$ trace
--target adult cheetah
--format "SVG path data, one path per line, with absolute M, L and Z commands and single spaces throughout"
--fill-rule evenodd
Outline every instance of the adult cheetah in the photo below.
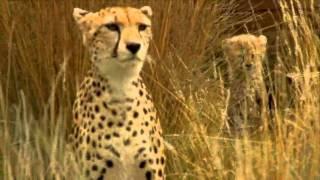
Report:
M 74 128 L 70 138 L 72 146 L 78 156 L 84 174 L 90 179 L 126 180 L 159 179 L 164 179 L 165 157 L 161 126 L 152 101 L 140 76 L 140 72 L 145 61 L 150 41 L 152 37 L 151 22 L 152 11 L 150 7 L 146 6 L 139 9 L 130 7 L 108 7 L 96 12 L 89 12 L 75 7 L 73 16 L 82 33 L 84 46 L 88 49 L 92 63 L 92 67 L 82 83 L 75 100 L 73 110 Z
M 229 83 L 230 93 L 229 106 L 227 111 L 229 120 L 233 128 L 235 128 L 237 132 L 241 132 L 244 129 L 256 129 L 262 125 L 261 121 L 265 112 L 265 107 L 266 95 L 265 84 L 263 78 L 263 61 L 266 54 L 267 38 L 261 34 L 259 37 L 249 34 L 242 34 L 227 39 L 223 41 L 223 48 L 225 56 L 229 66 Z

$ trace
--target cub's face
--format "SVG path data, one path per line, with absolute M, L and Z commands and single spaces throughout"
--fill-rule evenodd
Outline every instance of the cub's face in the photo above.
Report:
M 150 7 L 146 6 L 139 9 L 128 7 L 116 7 L 106 8 L 96 12 L 90 12 L 77 8 L 74 9 L 73 16 L 82 33 L 83 41 L 84 45 L 88 48 L 93 63 L 98 66 L 104 66 L 106 65 L 111 66 L 115 65 L 124 66 L 138 64 L 142 64 L 146 57 L 150 41 L 152 37 L 150 16 L 152 16 L 152 11 Z
M 244 35 L 241 35 L 232 37 L 227 39 L 223 41 L 223 47 L 224 53 L 231 67 L 235 70 L 237 69 L 241 69 L 247 71 L 251 71 L 256 69 L 259 68 L 266 53 L 267 38 L 266 37 L 262 35 L 258 37 L 257 37 L 253 35 L 248 34 Z

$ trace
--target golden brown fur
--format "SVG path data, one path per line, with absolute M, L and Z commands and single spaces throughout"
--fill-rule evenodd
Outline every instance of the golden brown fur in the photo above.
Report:
M 265 57 L 267 41 L 266 37 L 262 35 L 258 37 L 248 34 L 244 34 L 229 38 L 223 41 L 223 45 L 224 53 L 229 65 L 229 71 L 230 95 L 228 111 L 228 116 L 233 127 L 240 131 L 246 128 L 256 128 L 261 125 L 261 121 L 263 113 L 263 108 L 266 100 L 265 85 L 263 78 L 263 61 Z
M 71 142 L 77 154 L 86 176 L 90 179 L 126 180 L 147 179 L 163 179 L 165 163 L 164 149 L 161 126 L 151 98 L 139 74 L 146 58 L 150 40 L 152 36 L 150 19 L 152 12 L 150 7 L 143 7 L 139 9 L 128 7 L 113 7 L 103 9 L 95 13 L 75 8 L 73 15 L 83 35 L 83 42 L 89 51 L 92 63 L 92 67 L 78 91 L 73 110 L 74 124 L 74 130 L 71 136 Z

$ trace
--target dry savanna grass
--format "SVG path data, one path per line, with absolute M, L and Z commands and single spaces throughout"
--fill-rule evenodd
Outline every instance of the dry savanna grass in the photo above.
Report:
M 155 0 L 73 0 L 69 1 L 37 0 L 22 1 L 14 0 L 1 0 L 0 7 L 0 146 L 0 179 L 78 179 L 79 170 L 67 145 L 66 138 L 72 120 L 71 109 L 76 90 L 90 64 L 81 41 L 80 34 L 71 16 L 74 6 L 95 11 L 106 6 L 120 5 L 135 6 L 150 5 L 154 12 L 153 22 L 154 38 L 151 48 L 152 62 L 145 65 L 143 72 L 144 79 L 154 98 L 164 131 L 166 141 L 172 145 L 167 147 L 167 179 L 320 179 L 320 56 L 319 25 L 319 12 L 314 7 L 313 1 L 293 0 L 280 0 L 281 23 L 277 24 L 275 33 L 276 41 L 269 56 L 264 63 L 264 77 L 267 89 L 269 106 L 264 108 L 269 114 L 262 120 L 269 123 L 254 133 L 246 132 L 240 137 L 234 135 L 227 126 L 226 115 L 229 93 L 226 79 L 226 63 L 221 53 L 221 42 L 224 38 L 232 36 L 244 24 L 255 21 L 259 16 L 254 13 L 240 13 L 236 11 L 236 1 L 218 0 L 159 1 Z M 260 29 L 256 33 L 264 31 Z

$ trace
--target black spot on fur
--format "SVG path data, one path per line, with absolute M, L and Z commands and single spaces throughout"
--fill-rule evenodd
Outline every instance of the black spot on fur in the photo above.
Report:
M 124 139 L 124 145 L 126 146 L 130 145 L 131 142 L 130 139 L 126 139 L 125 141 Z
M 92 145 L 95 149 L 96 147 L 96 141 L 94 139 L 92 142 Z
M 114 132 L 113 135 L 115 137 L 120 137 L 120 135 L 116 132 Z
M 104 100 L 103 105 L 105 109 L 108 109 L 108 106 L 106 102 Z
M 158 153 L 158 150 L 156 146 L 154 146 L 154 152 L 157 153 Z
M 137 131 L 133 131 L 132 136 L 135 137 L 137 136 Z
M 146 180 L 151 180 L 152 179 L 152 175 L 151 171 L 147 171 L 145 174 Z
M 165 161 L 165 158 L 162 156 L 160 160 L 162 165 L 164 165 Z
M 96 96 L 99 97 L 100 97 L 101 93 L 100 91 L 96 91 Z
M 160 148 L 161 143 L 160 139 L 157 139 L 157 144 Z
M 108 160 L 107 159 L 106 164 L 108 168 L 112 168 L 114 165 L 112 160 Z
M 146 161 L 141 161 L 139 165 L 139 168 L 143 169 L 143 167 L 144 169 L 146 165 Z
M 91 128 L 91 132 L 94 133 L 96 130 L 94 126 Z
M 109 124 L 107 124 L 110 129 L 112 127 L 114 123 L 111 121 L 109 122 L 107 123 Z
M 88 152 L 86 152 L 86 160 L 88 160 L 88 162 L 91 158 L 91 154 Z
M 100 115 L 100 118 L 103 122 L 106 118 L 106 117 L 102 115 L 101 117 Z
M 113 109 L 112 108 L 111 112 L 113 116 L 116 116 L 117 115 L 117 111 Z
M 96 105 L 95 108 L 95 112 L 98 113 L 99 113 L 100 109 L 98 105 Z
M 106 140 L 110 140 L 111 139 L 111 135 L 110 134 L 106 134 L 105 137 Z
M 118 127 L 123 127 L 124 124 L 121 122 L 119 122 L 118 125 Z
M 149 164 L 153 164 L 153 159 L 149 159 Z
M 138 87 L 138 83 L 134 81 L 133 80 L 132 84 L 137 87 Z
M 141 90 L 139 90 L 139 95 L 142 96 L 143 96 L 143 91 Z
M 138 153 L 143 153 L 141 152 L 145 151 L 146 148 L 144 147 L 140 148 L 139 147 Z
M 101 129 L 105 128 L 104 127 L 102 123 L 98 123 L 98 127 Z
M 134 118 L 138 118 L 139 114 L 137 111 L 134 111 L 133 116 Z
M 148 112 L 146 108 L 143 108 L 143 111 L 146 115 Z
M 97 171 L 98 170 L 98 166 L 97 165 L 93 165 L 92 168 L 93 171 Z
M 102 156 L 98 153 L 96 153 L 96 157 L 98 160 L 102 160 Z
M 102 168 L 101 173 L 101 174 L 105 174 L 106 172 L 106 168 Z

